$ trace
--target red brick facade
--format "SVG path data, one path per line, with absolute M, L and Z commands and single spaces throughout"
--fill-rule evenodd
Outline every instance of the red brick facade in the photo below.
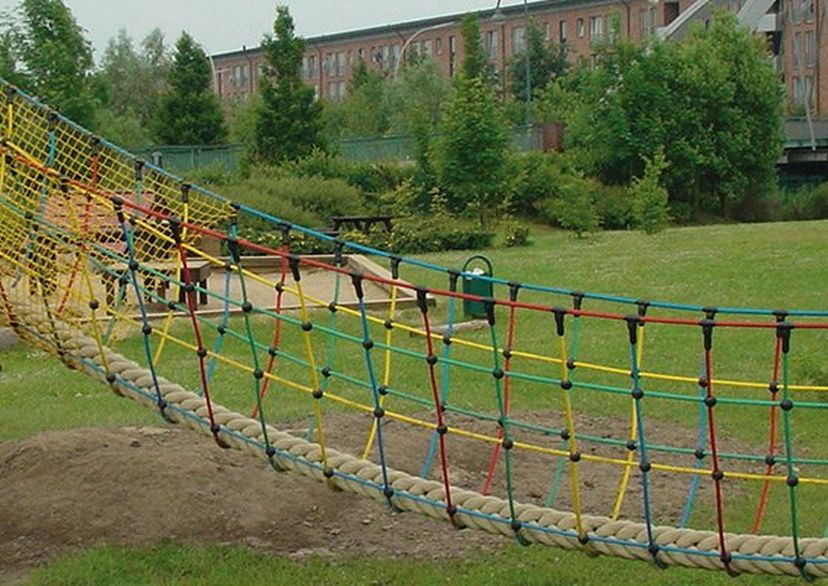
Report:
M 462 40 L 459 29 L 461 14 L 306 39 L 303 73 L 306 82 L 315 88 L 320 98 L 337 101 L 345 96 L 352 71 L 361 57 L 372 67 L 392 75 L 403 57 L 403 49 L 431 57 L 447 76 L 453 75 L 463 58 Z M 620 37 L 639 41 L 671 22 L 692 4 L 692 0 L 684 0 L 653 3 L 646 0 L 542 0 L 528 3 L 528 13 L 543 29 L 549 42 L 567 44 L 571 64 L 576 65 L 590 59 L 593 44 L 607 37 L 615 24 Z M 828 81 L 819 75 L 818 65 L 828 54 L 828 44 L 819 44 L 817 27 L 819 6 L 817 0 L 788 0 L 778 16 L 776 5 L 770 10 L 762 27 L 778 47 L 779 56 L 775 58 L 782 69 L 788 98 L 787 107 L 790 114 L 802 113 L 806 94 L 810 96 L 815 117 L 828 110 Z M 523 7 L 518 4 L 495 12 L 491 10 L 479 12 L 483 46 L 495 71 L 502 72 L 513 56 L 521 51 L 525 40 L 525 19 Z M 243 99 L 256 89 L 262 56 L 258 48 L 213 55 L 216 89 L 222 99 Z M 742 1 L 732 0 L 725 5 L 731 10 L 738 11 Z M 501 74 L 501 83 L 508 81 Z

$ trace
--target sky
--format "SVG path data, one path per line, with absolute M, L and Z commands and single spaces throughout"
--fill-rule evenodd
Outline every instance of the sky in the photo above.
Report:
M 263 35 L 271 30 L 276 4 L 276 0 L 64 0 L 95 49 L 95 57 L 99 59 L 109 39 L 116 35 L 120 28 L 125 28 L 133 39 L 139 40 L 155 27 L 161 28 L 169 44 L 173 43 L 182 30 L 186 30 L 210 53 L 238 50 L 244 45 L 251 47 L 258 46 Z M 305 37 L 339 32 L 442 15 L 494 8 L 497 0 L 279 0 L 288 6 L 296 24 L 297 33 Z M 0 0 L 0 10 L 6 10 L 17 5 L 19 0 Z M 520 0 L 503 0 L 502 6 L 521 4 Z

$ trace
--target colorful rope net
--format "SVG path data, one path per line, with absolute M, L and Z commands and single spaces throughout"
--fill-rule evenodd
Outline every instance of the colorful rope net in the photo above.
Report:
M 346 242 L 281 220 L 190 185 L 83 130 L 5 83 L 5 104 L 0 115 L 0 321 L 26 340 L 107 384 L 117 393 L 149 405 L 166 419 L 211 434 L 219 445 L 262 453 L 276 469 L 298 471 L 338 488 L 377 498 L 398 510 L 411 510 L 518 539 L 666 565 L 821 577 L 828 574 L 828 542 L 819 525 L 825 522 L 828 458 L 820 432 L 826 420 L 825 382 L 797 375 L 798 357 L 825 349 L 828 312 L 681 305 L 578 292 L 464 273 Z M 458 330 L 457 313 L 463 300 L 482 302 L 486 315 L 481 331 Z M 281 238 L 277 248 L 239 239 L 239 226 L 268 227 Z M 496 295 L 484 299 L 459 291 L 467 278 L 491 281 Z M 301 256 L 291 250 L 297 236 L 325 244 L 327 256 Z M 404 470 L 402 454 L 420 456 L 417 470 Z M 361 255 L 370 255 L 388 270 L 367 270 Z M 177 384 L 160 374 L 175 372 Z

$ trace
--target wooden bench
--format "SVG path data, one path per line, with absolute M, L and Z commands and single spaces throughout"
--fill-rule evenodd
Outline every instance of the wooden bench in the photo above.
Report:
M 179 266 L 176 262 L 155 262 L 141 263 L 136 273 L 138 277 L 144 277 L 144 287 L 155 289 L 159 297 L 166 300 L 168 288 L 175 286 L 175 281 L 184 282 L 184 273 L 183 268 L 176 273 Z M 196 259 L 188 259 L 187 265 L 191 282 L 199 286 L 198 305 L 204 305 L 208 304 L 207 286 L 212 270 L 212 265 L 207 261 Z M 106 291 L 107 305 L 113 305 L 115 300 L 119 282 L 123 276 L 130 279 L 127 263 L 116 263 L 105 267 L 102 278 Z M 179 288 L 178 302 L 183 304 L 186 300 L 186 293 L 183 288 Z
M 329 218 L 333 226 L 331 231 L 340 232 L 344 228 L 349 228 L 363 232 L 368 233 L 374 225 L 383 225 L 387 231 L 391 232 L 393 225 L 393 216 L 389 215 L 354 215 L 352 216 L 334 216 Z

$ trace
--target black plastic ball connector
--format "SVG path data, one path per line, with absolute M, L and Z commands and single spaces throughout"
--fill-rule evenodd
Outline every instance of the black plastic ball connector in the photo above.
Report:
M 798 477 L 794 475 L 790 475 L 789 477 L 788 475 L 786 482 L 789 487 L 794 487 L 798 485 L 799 481 Z
M 632 396 L 635 400 L 639 400 L 643 398 L 644 394 L 643 390 L 639 388 L 635 388 L 632 392 L 631 394 Z
M 313 398 L 317 400 L 321 400 L 322 399 L 324 395 L 324 391 L 321 389 L 315 389 L 312 394 Z
M 579 452 L 573 452 L 569 454 L 569 459 L 574 463 L 578 463 L 581 459 L 581 453 Z
M 218 326 L 217 331 L 220 335 L 225 335 L 227 331 L 227 330 L 226 326 L 220 325 L 222 326 Z
M 106 380 L 109 384 L 113 384 L 116 382 L 117 378 L 115 374 L 111 373 L 110 373 L 106 375 Z
M 696 448 L 694 451 L 694 455 L 696 459 L 701 460 L 703 460 L 706 456 L 704 449 L 700 448 Z
M 522 527 L 522 523 L 520 520 L 514 519 L 511 523 L 510 525 L 513 531 L 516 532 L 520 531 Z
M 560 433 L 560 437 L 564 440 L 569 440 L 571 436 L 570 432 L 566 429 L 562 429 Z
M 220 431 L 220 425 L 218 424 L 212 424 L 210 427 L 211 433 L 213 433 L 215 435 L 219 433 Z
M 384 327 L 388 330 L 392 330 L 394 327 L 394 321 L 391 319 L 386 319 L 384 323 Z
M 586 534 L 585 534 L 578 537 L 578 540 L 581 545 L 587 545 L 590 541 L 590 537 Z
M 656 556 L 660 550 L 660 546 L 659 545 L 655 543 L 651 543 L 648 547 L 648 551 L 651 555 Z
M 195 285 L 191 283 L 186 283 L 183 288 L 185 292 L 190 294 L 195 292 Z
M 513 355 L 512 350 L 508 347 L 507 347 L 503 349 L 502 354 L 505 359 L 511 359 Z
M 436 429 L 437 433 L 440 435 L 446 435 L 448 432 L 448 428 L 449 427 L 444 424 L 443 425 L 439 425 Z
M 374 409 L 373 414 L 375 418 L 380 419 L 384 417 L 385 413 L 384 409 L 380 407 L 378 407 Z
M 137 271 L 140 265 L 139 264 L 136 260 L 132 260 L 128 262 L 128 268 L 132 271 Z
M 253 376 L 256 380 L 260 380 L 264 377 L 264 373 L 262 369 L 255 369 L 253 372 Z
M 148 324 L 144 324 L 146 325 L 143 325 L 142 330 L 141 330 L 144 335 L 147 336 L 151 335 L 153 330 L 152 326 Z
M 437 364 L 438 362 L 438 358 L 436 355 L 432 354 L 426 357 L 426 361 L 428 365 L 433 366 Z
M 168 301 L 167 307 L 169 311 L 175 311 L 177 308 L 177 306 L 175 302 L 170 301 L 169 303 Z
M 698 380 L 698 386 L 702 388 L 706 388 L 708 386 L 708 382 L 706 378 L 701 376 Z
M 717 399 L 713 396 L 707 396 L 704 400 L 704 402 L 706 406 L 711 408 L 715 407 L 717 403 Z
M 329 479 L 334 477 L 335 473 L 333 469 L 329 467 L 327 467 L 323 469 L 323 473 L 324 477 Z
M 249 301 L 245 301 L 241 306 L 242 310 L 245 314 L 250 314 L 253 310 L 253 306 Z
M 573 386 L 573 385 L 572 381 L 567 379 L 568 380 L 562 380 L 560 384 L 560 385 L 563 390 L 570 390 Z
M 773 381 L 768 385 L 768 389 L 771 394 L 776 394 L 779 390 L 779 386 L 777 382 Z
M 332 313 L 336 313 L 337 311 L 337 305 L 333 302 L 332 302 L 328 304 L 328 310 Z
M 626 449 L 632 452 L 636 450 L 637 450 L 638 446 L 635 440 L 627 440 L 626 444 L 625 445 Z
M 770 467 L 775 466 L 777 461 L 775 456 L 771 454 L 770 454 L 765 457 L 765 464 Z
M 452 339 L 450 335 L 447 334 L 443 335 L 442 340 L 443 344 L 447 346 L 451 345 L 452 341 Z
M 381 396 L 385 396 L 388 395 L 388 389 L 386 385 L 379 385 L 378 389 L 377 387 L 377 391 Z
M 457 509 L 456 505 L 451 504 L 453 505 L 447 506 L 446 511 L 449 516 L 452 517 L 457 514 Z
M 89 302 L 89 306 L 90 310 L 95 311 L 100 308 L 100 303 L 96 300 L 94 299 Z
M 727 566 L 728 565 L 732 562 L 732 554 L 729 552 L 724 552 L 720 554 L 720 559 L 723 564 Z
M 364 340 L 362 344 L 364 349 L 369 352 L 374 346 L 374 342 L 371 340 Z
M 208 353 L 207 349 L 203 347 L 201 347 L 197 349 L 197 356 L 202 359 L 206 357 L 207 357 Z
M 578 367 L 574 359 L 568 359 L 566 363 L 567 368 L 570 370 L 574 370 Z
M 513 440 L 511 438 L 507 438 L 502 441 L 502 447 L 506 450 L 510 450 L 513 448 L 514 444 Z
M 794 566 L 800 570 L 802 570 L 806 567 L 807 562 L 804 558 L 797 556 L 794 561 Z
M 274 457 L 276 453 L 276 449 L 272 446 L 268 446 L 265 451 L 266 455 L 270 458 Z
M 275 286 L 275 289 L 277 293 L 283 293 L 284 291 L 284 284 L 281 282 L 277 282 Z
M 641 461 L 639 465 L 639 467 L 642 472 L 646 473 L 650 471 L 652 467 L 650 462 L 648 461 Z
M 326 366 L 322 369 L 321 373 L 325 378 L 329 378 L 331 375 L 331 368 L 327 366 Z
M 278 356 L 278 348 L 274 347 L 270 347 L 268 350 L 268 355 L 272 358 L 274 358 Z
M 719 469 L 715 469 L 711 474 L 711 476 L 713 480 L 718 482 L 723 480 L 725 476 L 725 472 Z
M 499 379 L 498 380 L 503 378 L 505 373 L 504 372 L 501 368 L 496 368 L 492 370 L 492 375 L 495 379 Z
M 313 329 L 313 325 L 310 321 L 307 321 L 303 322 L 301 327 L 304 332 L 311 332 Z
M 394 489 L 389 486 L 386 486 L 383 491 L 384 496 L 388 499 L 392 498 L 394 495 Z

